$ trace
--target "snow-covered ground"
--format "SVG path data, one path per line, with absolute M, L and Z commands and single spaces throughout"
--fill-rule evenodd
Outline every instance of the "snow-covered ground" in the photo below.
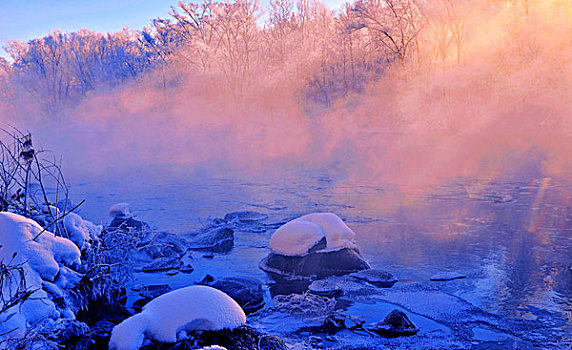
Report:
M 79 281 L 81 275 L 73 270 L 78 268 L 80 264 L 80 248 L 84 245 L 85 236 L 89 236 L 88 227 L 96 230 L 96 226 L 89 222 L 85 222 L 77 215 L 72 216 L 73 221 L 68 221 L 74 241 L 59 237 L 41 227 L 34 221 L 13 213 L 0 212 L 0 260 L 8 267 L 18 268 L 7 273 L 2 271 L 3 275 L 1 288 L 2 298 L 0 305 L 2 309 L 12 305 L 11 300 L 15 300 L 24 293 L 31 292 L 29 296 L 5 310 L 0 317 L 0 340 L 5 337 L 20 337 L 27 331 L 29 326 L 41 323 L 46 327 L 53 327 L 56 322 L 62 319 L 71 319 L 75 318 L 72 305 L 68 305 L 65 301 L 65 291 Z M 56 299 L 60 298 L 61 302 L 55 303 Z

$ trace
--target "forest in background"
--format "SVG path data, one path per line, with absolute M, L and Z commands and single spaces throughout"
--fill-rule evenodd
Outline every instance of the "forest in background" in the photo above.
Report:
M 155 150 L 169 141 L 170 147 L 194 150 L 170 157 L 184 163 L 216 158 L 220 153 L 234 159 L 298 157 L 316 153 L 314 159 L 328 159 L 341 168 L 348 159 L 368 167 L 357 167 L 355 172 L 416 181 L 410 176 L 441 179 L 443 175 L 473 175 L 487 164 L 504 164 L 507 158 L 497 150 L 510 150 L 512 159 L 535 158 L 543 172 L 561 172 L 570 168 L 572 155 L 560 146 L 570 140 L 570 97 L 572 93 L 572 3 L 568 0 L 357 0 L 334 12 L 318 0 L 273 0 L 265 7 L 255 0 L 205 1 L 201 3 L 183 2 L 172 8 L 169 18 L 152 20 L 148 28 L 104 34 L 86 30 L 70 33 L 58 32 L 26 42 L 10 41 L 6 48 L 12 59 L 0 61 L 0 113 L 3 121 L 24 125 L 42 120 L 81 120 L 99 125 L 111 121 L 141 131 L 141 124 L 153 124 L 141 134 L 177 129 L 168 140 L 152 136 Z M 156 151 L 141 143 L 130 149 L 137 159 L 164 158 L 168 151 Z M 224 134 L 225 142 L 217 145 L 213 140 Z M 411 169 L 424 164 L 423 174 Z M 118 130 L 114 140 L 125 138 Z M 391 130 L 391 137 L 378 136 Z M 316 138 L 316 129 L 326 134 Z

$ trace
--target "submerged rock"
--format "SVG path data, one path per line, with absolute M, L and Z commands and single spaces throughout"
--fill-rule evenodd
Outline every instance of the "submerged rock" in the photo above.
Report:
M 279 295 L 273 298 L 274 305 L 270 309 L 272 310 L 294 314 L 317 315 L 326 315 L 334 310 L 336 303 L 335 299 L 307 293 L 308 294 L 301 294 Z
M 351 276 L 359 280 L 365 281 L 378 287 L 387 288 L 392 287 L 398 280 L 390 273 L 382 270 L 374 269 L 370 269 L 368 270 L 360 271 L 352 274 Z
M 139 289 L 138 293 L 141 297 L 134 302 L 132 306 L 134 310 L 140 312 L 145 305 L 149 302 L 157 297 L 167 293 L 173 290 L 173 288 L 165 284 L 159 285 L 150 285 L 144 286 Z
M 183 265 L 182 261 L 176 258 L 168 258 L 159 258 L 154 260 L 147 264 L 142 267 L 142 272 L 155 272 L 168 270 L 179 269 Z
M 176 234 L 165 232 L 161 232 L 155 234 L 149 235 L 145 240 L 138 244 L 138 247 L 152 259 L 164 257 L 171 258 L 177 257 L 180 258 L 187 252 L 187 243 L 185 239 Z
M 264 292 L 262 288 L 262 284 L 256 279 L 243 277 L 231 277 L 215 280 L 212 276 L 208 274 L 200 281 L 196 284 L 207 285 L 217 289 L 225 293 L 235 300 L 242 308 L 246 314 L 249 314 L 259 310 L 265 305 L 264 298 Z
M 410 336 L 414 335 L 420 331 L 409 319 L 406 314 L 401 311 L 395 309 L 389 314 L 388 314 L 384 320 L 380 322 L 372 324 L 368 327 L 368 330 L 376 333 L 382 336 L 391 338 L 395 337 L 406 336 Z
M 190 273 L 194 271 L 194 269 L 192 265 L 190 264 L 186 264 L 180 268 L 179 271 L 183 273 Z
M 336 284 L 332 282 L 325 280 L 318 280 L 312 282 L 308 287 L 309 292 L 322 296 L 330 297 L 334 297 L 338 296 L 342 294 L 342 289 Z
M 335 251 L 320 251 L 311 253 L 304 256 L 288 256 L 275 253 L 271 253 L 260 262 L 259 267 L 264 271 L 275 277 L 286 278 L 323 278 L 336 275 L 342 275 L 362 270 L 370 269 L 369 265 L 363 258 L 357 249 L 347 248 Z
M 456 279 L 462 279 L 467 277 L 465 275 L 454 272 L 442 272 L 437 274 L 436 274 L 431 277 L 430 278 L 431 281 L 448 281 Z
M 166 284 L 162 284 L 158 285 L 148 285 L 141 287 L 141 288 L 138 292 L 139 295 L 146 298 L 153 299 L 159 296 L 168 292 L 172 291 L 173 289 L 172 287 Z
M 189 243 L 189 249 L 194 250 L 205 250 L 213 252 L 228 252 L 234 247 L 234 232 L 231 228 L 225 227 L 209 227 L 191 234 L 187 236 Z
M 223 220 L 227 222 L 252 223 L 262 221 L 267 219 L 268 215 L 259 212 L 253 211 L 236 211 L 238 212 L 233 212 L 226 214 Z

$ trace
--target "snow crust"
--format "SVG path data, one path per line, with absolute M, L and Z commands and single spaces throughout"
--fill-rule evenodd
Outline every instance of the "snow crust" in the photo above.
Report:
M 109 350 L 138 350 L 143 344 L 146 337 L 159 342 L 176 342 L 179 333 L 195 330 L 219 330 L 225 328 L 233 329 L 246 323 L 246 317 L 240 306 L 231 298 L 223 292 L 208 286 L 189 286 L 162 295 L 151 301 L 144 307 L 142 312 L 127 319 L 113 329 L 109 345 Z
M 60 314 L 55 305 L 50 299 L 48 294 L 60 296 L 62 292 L 59 288 L 66 286 L 68 282 L 66 275 L 71 281 L 71 276 L 76 273 L 65 266 L 74 267 L 80 265 L 80 252 L 76 245 L 68 239 L 57 237 L 51 232 L 43 232 L 35 241 L 34 239 L 42 230 L 39 224 L 32 220 L 13 213 L 0 212 L 0 259 L 6 264 L 21 266 L 24 272 L 26 285 L 28 290 L 35 290 L 31 297 L 20 305 L 14 306 L 5 312 L 0 319 L 0 334 L 12 330 L 11 335 L 25 330 L 28 325 L 42 320 L 59 318 Z M 1 294 L 7 298 L 15 293 L 20 277 L 12 274 L 12 283 L 3 283 L 1 287 Z
M 310 249 L 324 237 L 326 237 L 327 247 L 322 251 L 333 251 L 345 248 L 355 248 L 355 233 L 336 215 L 332 213 L 313 213 L 295 219 L 285 224 L 276 230 L 271 238 L 269 246 L 273 252 L 289 256 L 297 256 L 306 255 Z

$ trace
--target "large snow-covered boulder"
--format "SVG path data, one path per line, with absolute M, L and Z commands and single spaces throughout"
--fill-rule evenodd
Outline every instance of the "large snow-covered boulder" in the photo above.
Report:
M 159 342 L 174 343 L 182 332 L 188 332 L 196 330 L 209 330 L 232 329 L 243 325 L 246 321 L 246 317 L 242 309 L 231 297 L 216 289 L 206 286 L 189 286 L 162 295 L 145 305 L 142 312 L 125 320 L 113 329 L 109 345 L 109 350 L 137 350 L 142 346 L 146 338 Z
M 355 234 L 338 216 L 332 213 L 315 213 L 302 216 L 289 222 L 278 228 L 271 238 L 269 246 L 272 251 L 283 255 L 294 256 L 304 255 L 324 238 L 326 239 L 326 247 L 320 251 L 333 251 L 345 248 L 357 248 L 354 240 Z
M 56 306 L 49 295 L 60 297 L 63 293 L 62 289 L 77 281 L 77 274 L 68 268 L 80 266 L 80 252 L 77 246 L 70 240 L 56 236 L 52 233 L 47 231 L 39 235 L 43 229 L 39 224 L 32 220 L 13 213 L 0 212 L 0 260 L 6 265 L 20 268 L 24 275 L 27 290 L 34 292 L 27 300 L 10 308 L 0 316 L 0 334 L 10 331 L 10 336 L 23 332 L 30 325 L 40 320 L 53 320 L 63 316 L 73 317 L 73 313 L 60 305 Z M 18 291 L 21 275 L 17 274 L 5 275 L 1 287 L 2 299 L 0 306 Z
M 271 238 L 269 246 L 272 252 L 262 260 L 259 266 L 263 270 L 273 275 L 291 278 L 301 277 L 306 278 L 320 278 L 332 275 L 340 275 L 370 268 L 368 264 L 360 254 L 354 239 L 356 234 L 336 215 L 332 213 L 315 213 L 302 216 L 289 222 L 278 228 Z

